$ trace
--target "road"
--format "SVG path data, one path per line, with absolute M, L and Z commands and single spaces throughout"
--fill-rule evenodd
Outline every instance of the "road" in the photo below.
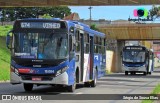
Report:
M 150 94 L 157 84 L 160 83 L 160 69 L 156 69 L 155 72 L 150 75 L 145 76 L 141 74 L 124 76 L 124 73 L 117 73 L 109 74 L 99 79 L 98 82 L 97 86 L 95 88 L 87 87 L 83 87 L 82 83 L 78 85 L 76 91 L 73 93 L 69 93 L 63 88 L 48 86 L 38 86 L 40 87 L 35 86 L 32 92 L 24 92 L 23 86 L 22 84 L 16 85 L 12 85 L 9 83 L 0 83 L 0 94 L 37 94 L 35 95 L 42 94 L 56 95 L 67 94 L 73 94 L 77 95 L 84 94 Z M 86 103 L 127 103 L 141 103 L 141 101 L 139 100 L 130 101 L 118 100 L 103 100 L 99 101 L 95 100 L 87 100 Z M 75 100 L 68 100 L 64 103 L 69 103 L 73 102 L 80 103 L 84 102 L 84 100 L 79 100 L 81 101 Z M 53 101 L 42 101 L 48 103 L 58 102 L 55 100 Z M 62 100 L 58 100 L 59 103 L 63 103 L 65 102 Z M 4 100 L 3 102 L 5 102 Z M 36 102 L 35 100 L 34 102 Z M 37 103 L 39 103 L 38 101 Z

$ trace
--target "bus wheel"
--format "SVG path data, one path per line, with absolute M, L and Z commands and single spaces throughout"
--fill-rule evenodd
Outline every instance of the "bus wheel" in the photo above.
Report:
M 91 87 L 95 87 L 97 83 L 97 71 L 96 71 L 94 76 L 94 80 L 90 83 Z
M 76 88 L 76 78 L 75 76 L 74 84 L 69 86 L 67 86 L 68 92 L 74 92 Z
M 147 73 L 150 75 L 153 73 L 149 72 Z
M 147 73 L 145 72 L 143 72 L 143 75 L 147 75 Z
M 90 87 L 90 82 L 84 82 L 84 87 Z
M 25 83 L 23 84 L 25 91 L 32 91 L 33 87 L 33 84 L 27 84 Z
M 76 86 L 75 82 L 73 85 L 68 86 L 68 92 L 74 92 L 76 87 Z
M 125 71 L 125 75 L 128 75 L 128 71 Z

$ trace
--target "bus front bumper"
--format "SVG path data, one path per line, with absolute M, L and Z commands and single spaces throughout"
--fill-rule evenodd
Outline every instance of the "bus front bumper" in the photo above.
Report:
M 147 72 L 146 67 L 145 66 L 137 67 L 131 67 L 123 66 L 123 70 L 130 72 L 132 71 L 139 72 Z
M 11 72 L 11 80 L 10 78 L 11 82 L 10 80 L 11 84 L 29 83 L 34 84 L 55 84 L 68 85 L 68 76 L 67 72 L 65 72 L 56 77 L 55 78 L 54 76 L 52 80 L 23 80 L 21 76 L 19 76 L 13 72 Z

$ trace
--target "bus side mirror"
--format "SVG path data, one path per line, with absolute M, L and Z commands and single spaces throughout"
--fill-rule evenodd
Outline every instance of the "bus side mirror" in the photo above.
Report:
M 9 31 L 7 34 L 6 41 L 6 45 L 8 49 L 11 49 L 10 42 L 10 35 L 9 34 L 13 31 Z

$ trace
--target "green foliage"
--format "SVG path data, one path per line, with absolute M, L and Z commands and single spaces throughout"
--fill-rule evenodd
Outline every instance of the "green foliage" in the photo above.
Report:
M 0 10 L 0 14 L 2 17 L 1 21 L 13 21 L 17 19 L 30 18 L 38 18 L 40 14 L 41 15 L 48 14 L 49 16 L 57 18 L 63 18 L 65 14 L 67 16 L 71 14 L 71 9 L 66 6 L 55 6 L 53 7 L 15 7 L 1 8 Z
M 112 74 L 112 72 L 107 70 L 106 69 L 106 74 Z
M 3 81 L 11 79 L 10 78 L 10 51 L 11 50 L 7 49 L 6 44 L 6 38 L 7 32 L 9 32 L 12 28 L 12 26 L 11 25 L 7 25 L 5 26 L 0 26 L 0 81 L 3 80 Z
M 154 89 L 151 94 L 160 94 L 160 84 L 158 84 Z M 151 100 L 143 100 L 142 103 L 153 103 L 155 101 Z
M 0 26 L 0 36 L 6 36 L 9 31 L 14 27 L 10 25 L 5 25 L 7 26 Z
M 51 19 L 52 18 L 49 14 L 45 14 L 41 17 L 47 19 Z
M 160 6 L 152 6 L 152 9 L 149 10 L 149 16 L 154 19 L 160 18 Z
M 10 52 L 6 47 L 5 41 L 5 37 L 4 36 L 0 36 L 0 80 L 5 80 L 3 81 L 8 80 L 9 80 L 10 76 Z
M 96 24 L 91 24 L 90 28 L 94 30 L 99 31 L 99 30 L 96 26 Z
M 160 92 L 160 84 L 158 84 L 153 91 L 152 94 L 159 94 Z

